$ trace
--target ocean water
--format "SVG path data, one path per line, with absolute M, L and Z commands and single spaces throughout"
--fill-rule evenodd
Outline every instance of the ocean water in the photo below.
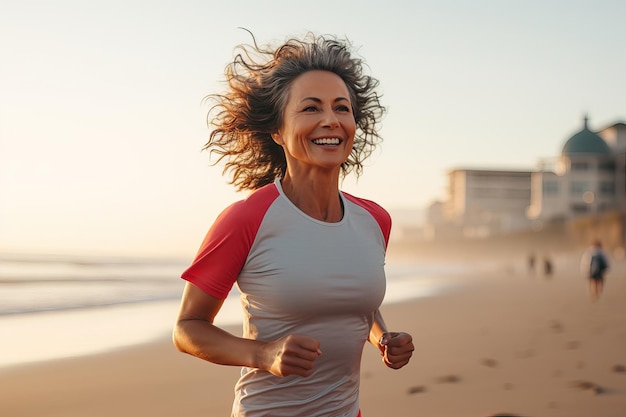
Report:
M 0 346 L 0 367 L 23 364 L 46 360 L 97 353 L 166 337 L 171 334 L 184 284 L 179 274 L 188 266 L 189 260 L 58 256 L 33 256 L 0 254 L 0 333 L 3 342 Z M 454 284 L 444 278 L 461 273 L 467 268 L 462 265 L 387 264 L 387 291 L 384 303 L 393 303 L 409 299 L 437 295 Z M 242 322 L 239 306 L 238 293 L 234 288 L 216 319 L 217 325 L 235 325 Z

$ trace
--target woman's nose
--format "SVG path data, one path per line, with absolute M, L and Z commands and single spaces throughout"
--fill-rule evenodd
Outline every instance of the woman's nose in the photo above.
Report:
M 324 113 L 323 126 L 332 128 L 336 128 L 340 126 L 339 120 L 333 111 L 328 111 Z

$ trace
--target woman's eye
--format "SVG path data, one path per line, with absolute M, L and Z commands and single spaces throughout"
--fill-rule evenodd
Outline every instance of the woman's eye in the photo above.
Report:
M 313 112 L 317 111 L 317 107 L 313 106 L 308 106 L 303 109 L 304 112 Z
M 351 110 L 348 106 L 344 105 L 341 105 L 337 107 L 337 111 L 346 112 L 350 112 Z

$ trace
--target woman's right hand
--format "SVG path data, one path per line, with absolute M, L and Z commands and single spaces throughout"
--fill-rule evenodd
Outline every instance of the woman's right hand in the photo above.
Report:
M 312 337 L 301 335 L 289 335 L 272 342 L 267 342 L 261 350 L 259 360 L 260 368 L 266 370 L 275 376 L 284 377 L 292 375 L 296 375 L 306 377 L 312 374 L 314 367 L 315 360 L 322 355 L 320 348 L 320 342 Z
M 251 367 L 261 369 L 281 377 L 292 375 L 308 376 L 313 372 L 314 362 L 321 354 L 319 341 L 311 337 L 302 335 L 290 335 L 272 342 L 253 340 L 235 336 L 212 324 L 223 303 L 222 300 L 207 294 L 192 284 L 188 282 L 184 291 L 179 314 L 173 333 L 174 343 L 179 350 L 216 364 Z

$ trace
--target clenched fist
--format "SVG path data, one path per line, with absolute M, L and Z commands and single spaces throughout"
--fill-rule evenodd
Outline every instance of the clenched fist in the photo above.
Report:
M 312 337 L 301 335 L 289 335 L 273 342 L 266 343 L 261 350 L 259 363 L 261 364 L 260 368 L 269 371 L 272 375 L 283 377 L 293 375 L 297 375 L 305 377 L 309 376 L 313 372 L 315 360 L 322 355 L 320 348 L 320 342 Z

